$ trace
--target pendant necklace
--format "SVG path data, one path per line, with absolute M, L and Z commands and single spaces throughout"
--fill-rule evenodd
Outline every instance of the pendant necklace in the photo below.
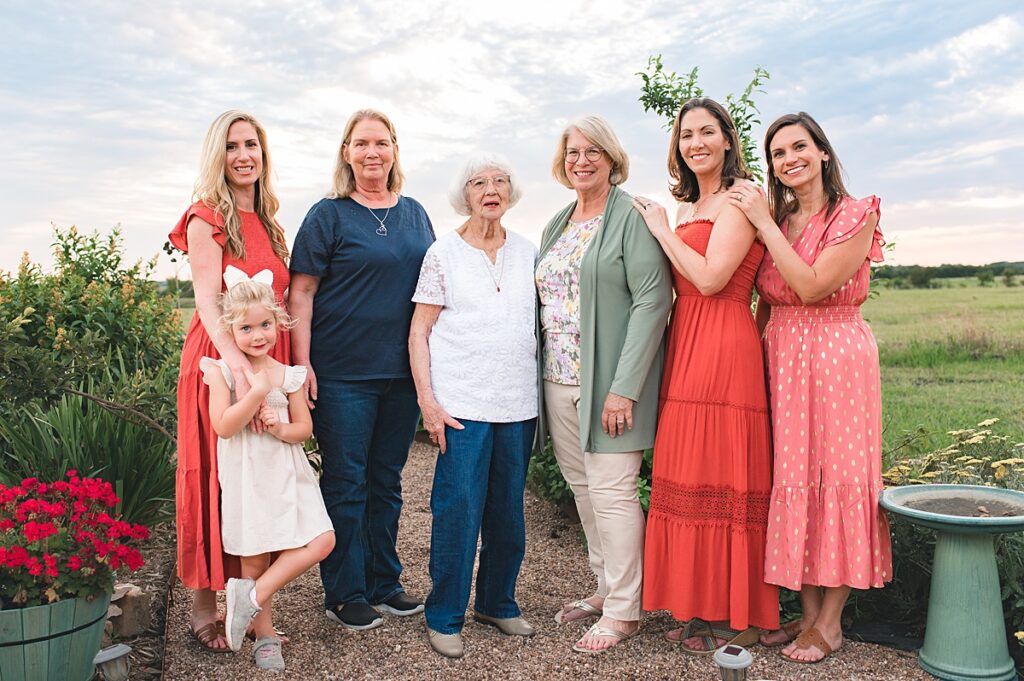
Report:
M 378 217 L 374 210 L 362 204 L 360 204 L 370 212 L 374 219 L 379 225 L 374 232 L 379 236 L 384 237 L 388 236 L 388 232 L 385 223 L 390 211 L 390 205 L 387 209 L 383 218 Z
M 505 259 L 503 256 L 499 274 L 496 280 L 492 270 L 492 265 L 485 251 L 481 248 L 480 252 L 485 261 L 485 267 L 490 277 L 496 288 L 496 292 L 501 293 L 500 285 L 503 275 L 505 263 Z M 499 254 L 496 253 L 496 259 Z

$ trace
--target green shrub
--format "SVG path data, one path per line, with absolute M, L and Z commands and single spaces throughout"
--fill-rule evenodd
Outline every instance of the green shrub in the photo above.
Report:
M 4 389 L 5 406 L 27 403 L 35 399 L 51 401 L 66 387 L 74 386 L 102 372 L 107 358 L 116 354 L 124 360 L 117 366 L 132 374 L 140 370 L 158 370 L 166 364 L 178 361 L 182 337 L 174 296 L 160 292 L 157 282 L 149 280 L 156 262 L 128 264 L 123 261 L 123 245 L 118 228 L 103 236 L 98 233 L 84 235 L 72 226 L 65 230 L 55 229 L 54 272 L 46 275 L 40 266 L 29 261 L 26 253 L 16 273 L 0 273 L 0 319 L 17 321 L 16 328 L 8 322 L 0 337 L 4 347 L 2 372 L 18 391 Z
M 174 490 L 175 400 L 182 332 L 174 297 L 150 279 L 156 262 L 126 264 L 119 230 L 85 235 L 72 227 L 55 231 L 53 272 L 48 273 L 24 256 L 16 273 L 0 273 L 0 376 L 0 480 L 13 483 L 34 475 L 49 480 L 61 479 L 67 469 L 76 469 L 84 475 L 98 475 L 115 485 L 127 519 L 148 525 L 165 513 Z

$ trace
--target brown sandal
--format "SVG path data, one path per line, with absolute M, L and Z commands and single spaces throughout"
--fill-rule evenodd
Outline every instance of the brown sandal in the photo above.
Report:
M 219 654 L 232 652 L 226 644 L 223 648 L 214 647 L 212 644 L 218 637 L 225 638 L 226 634 L 225 626 L 223 620 L 217 619 L 195 630 L 191 625 L 187 628 L 193 639 L 203 648 L 209 652 Z
M 759 641 L 764 647 L 773 648 L 787 645 L 797 639 L 801 633 L 800 628 L 801 620 L 799 618 L 781 625 L 778 631 L 784 632 L 786 636 L 786 640 L 772 644 L 765 644 L 759 638 Z
M 780 652 L 780 656 L 792 662 L 803 664 L 816 664 L 824 660 L 834 652 L 832 648 L 815 627 L 811 627 L 798 636 L 794 642 L 798 649 L 808 649 L 814 647 L 821 651 L 823 655 L 819 660 L 802 660 L 793 658 Z

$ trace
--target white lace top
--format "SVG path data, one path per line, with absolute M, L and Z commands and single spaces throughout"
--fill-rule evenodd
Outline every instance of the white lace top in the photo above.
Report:
M 515 422 L 535 418 L 538 412 L 536 324 L 536 296 L 533 273 L 538 249 L 523 237 L 509 231 L 494 264 L 483 251 L 467 244 L 458 233 L 452 232 L 439 238 L 427 251 L 413 298 L 414 302 L 444 306 L 429 336 L 431 383 L 435 398 L 452 417 L 494 423 Z

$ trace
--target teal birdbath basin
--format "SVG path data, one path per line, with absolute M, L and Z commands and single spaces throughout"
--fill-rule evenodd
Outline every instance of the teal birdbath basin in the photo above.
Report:
M 897 487 L 884 490 L 879 501 L 886 510 L 911 522 L 937 531 L 925 637 L 919 656 L 920 667 L 933 675 L 953 681 L 1012 681 L 1017 676 L 1007 646 L 993 538 L 995 534 L 1024 531 L 1024 492 L 980 486 L 935 484 Z

